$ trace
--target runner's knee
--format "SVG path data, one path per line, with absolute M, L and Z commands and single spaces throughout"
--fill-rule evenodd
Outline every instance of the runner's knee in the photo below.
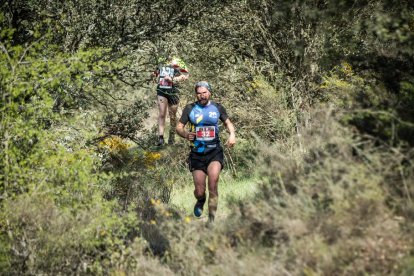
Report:
M 197 199 L 204 198 L 205 196 L 205 190 L 200 188 L 198 190 L 197 187 L 194 191 L 194 195 Z

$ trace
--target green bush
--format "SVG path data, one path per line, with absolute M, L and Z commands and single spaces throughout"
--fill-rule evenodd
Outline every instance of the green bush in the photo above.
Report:
M 356 140 L 348 130 L 342 127 L 327 113 L 323 109 L 312 117 L 319 123 L 325 117 L 323 125 L 314 124 L 304 130 L 301 137 L 303 146 L 301 155 L 299 146 L 293 152 L 287 152 L 283 145 L 269 148 L 260 154 L 259 158 L 262 193 L 253 203 L 240 203 L 240 218 L 243 224 L 236 224 L 234 238 L 240 245 L 247 242 L 260 246 L 268 246 L 282 248 L 277 255 L 279 259 L 286 259 L 285 269 L 291 272 L 302 273 L 332 274 L 363 273 L 395 274 L 403 270 L 404 260 L 409 254 L 411 238 L 401 227 L 393 212 L 387 205 L 388 189 L 403 185 L 403 181 L 395 178 L 390 183 L 389 178 L 390 171 L 384 170 L 385 162 L 399 162 L 391 158 L 394 151 L 384 152 L 384 148 L 376 148 L 373 143 Z M 409 219 L 409 213 L 405 213 L 403 222 L 407 227 L 412 223 Z M 404 204 L 409 204 L 407 197 Z
M 3 223 L 1 234 L 5 247 L 9 249 L 8 252 L 3 251 L 8 261 L 2 264 L 1 272 L 8 274 L 32 275 L 37 274 L 57 274 L 61 273 L 68 274 L 77 273 L 75 274 L 101 273 L 110 269 L 116 265 L 116 255 L 125 253 L 125 240 L 131 228 L 135 226 L 136 217 L 120 217 L 114 213 L 111 204 L 95 200 L 93 205 L 88 208 L 62 208 L 55 200 L 44 194 L 34 194 L 18 196 L 15 200 L 5 203 L 1 217 Z

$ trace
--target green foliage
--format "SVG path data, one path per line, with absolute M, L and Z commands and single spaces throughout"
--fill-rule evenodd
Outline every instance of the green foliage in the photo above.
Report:
M 385 83 L 372 79 L 371 75 L 364 74 L 358 75 L 349 63 L 344 62 L 325 77 L 320 89 L 326 101 L 333 103 L 339 107 L 347 110 L 347 114 L 343 118 L 343 122 L 354 125 L 361 131 L 379 138 L 392 144 L 406 143 L 413 144 L 412 135 L 414 126 L 412 123 L 413 118 L 411 110 L 408 106 L 412 103 L 411 83 L 403 81 L 399 84 L 400 90 L 397 95 L 388 90 Z
M 144 128 L 143 121 L 149 117 L 148 112 L 149 104 L 142 101 L 137 101 L 131 106 L 123 107 L 123 110 L 113 112 L 105 115 L 104 120 L 104 126 L 105 136 L 111 135 L 115 135 L 123 138 L 127 138 L 140 144 L 141 141 L 137 140 L 136 133 Z
M 67 95 L 65 107 L 73 106 L 71 99 L 76 100 L 76 95 L 64 93 L 72 90 L 64 87 L 80 88 L 89 85 L 92 75 L 101 73 L 111 65 L 99 59 L 106 50 L 95 49 L 69 54 L 60 52 L 57 47 L 49 44 L 51 32 L 39 37 L 29 45 L 13 45 L 12 36 L 14 30 L 2 31 L 0 65 L 2 100 L 0 106 L 2 114 L 0 133 L 1 144 L 0 183 L 1 200 L 0 237 L 2 248 L 0 260 L 2 273 L 11 274 L 101 273 L 115 267 L 119 259 L 116 255 L 124 254 L 125 242 L 136 226 L 136 218 L 131 215 L 120 216 L 115 212 L 117 207 L 103 199 L 102 187 L 109 178 L 98 170 L 100 161 L 92 149 L 86 146 L 86 141 L 91 135 L 86 133 L 93 128 L 88 122 L 93 121 L 93 115 L 84 114 L 72 117 L 61 109 L 59 113 L 54 112 L 58 95 Z M 83 118 L 84 122 L 80 123 L 75 120 Z M 108 79 L 101 76 L 103 83 Z
M 12 46 L 8 40 L 2 41 L 3 49 L 1 59 L 1 90 L 3 91 L 1 109 L 3 116 L 1 122 L 1 136 L 2 146 L 1 157 L 2 163 L 0 167 L 2 177 L 1 193 L 4 199 L 14 194 L 35 189 L 32 185 L 37 185 L 41 187 L 46 183 L 57 183 L 64 182 L 76 177 L 80 183 L 90 182 L 89 177 L 82 177 L 82 172 L 90 170 L 92 166 L 91 156 L 84 150 L 68 152 L 56 141 L 57 136 L 52 132 L 48 132 L 62 118 L 52 112 L 54 93 L 58 92 L 66 82 L 76 86 L 85 85 L 80 80 L 86 78 L 91 73 L 85 64 L 93 64 L 93 57 L 100 54 L 97 52 L 81 52 L 72 56 L 56 53 L 52 47 L 45 51 L 47 37 L 25 48 L 18 46 Z M 69 169 L 66 173 L 59 165 L 68 165 Z M 73 82 L 73 76 L 79 80 L 78 84 Z M 56 169 L 56 173 L 49 174 Z M 30 173 L 33 169 L 36 173 Z
M 412 153 L 414 126 L 413 1 L 287 1 L 283 0 L 215 1 L 140 1 L 124 0 L 111 3 L 96 0 L 72 1 L 18 1 L 1 2 L 0 30 L 0 271 L 5 274 L 220 274 L 407 274 L 412 271 L 413 225 L 413 174 Z M 181 141 L 176 146 L 151 150 L 156 128 L 143 130 L 155 97 L 154 86 L 147 82 L 159 55 L 169 51 L 179 55 L 190 67 L 190 80 L 181 87 L 182 104 L 193 100 L 193 82 L 205 79 L 213 85 L 213 98 L 224 105 L 236 127 L 238 143 L 234 149 L 226 151 L 226 168 L 235 176 L 260 175 L 260 194 L 253 200 L 233 202 L 233 212 L 214 228 L 204 229 L 204 222 L 194 221 L 169 205 L 172 190 L 192 182 L 185 165 L 187 144 Z
M 365 271 L 376 274 L 399 273 L 409 252 L 406 240 L 412 241 L 399 227 L 399 223 L 387 206 L 386 199 L 389 195 L 389 189 L 403 185 L 407 179 L 398 178 L 398 173 L 392 168 L 386 169 L 385 163 L 400 166 L 401 159 L 395 158 L 392 150 L 376 149 L 372 145 L 353 140 L 351 134 L 323 112 L 318 112 L 313 118 L 326 118 L 323 125 L 313 125 L 305 129 L 301 138 L 305 154 L 298 154 L 299 147 L 289 154 L 290 145 L 277 146 L 260 154 L 259 163 L 261 164 L 262 190 L 261 196 L 252 202 L 240 203 L 240 214 L 243 223 L 234 226 L 234 237 L 239 244 L 248 242 L 278 248 L 277 259 L 287 259 L 285 270 L 298 273 L 305 271 L 310 273 L 325 274 L 361 273 Z M 408 193 L 404 200 L 407 207 L 412 204 Z M 408 170 L 413 170 L 410 164 Z
M 19 196 L 14 201 L 10 201 L 4 206 L 0 221 L 7 222 L 2 227 L 2 237 L 5 241 L 6 248 L 10 248 L 8 263 L 2 265 L 1 270 L 8 274 L 25 274 L 88 273 L 101 273 L 108 270 L 116 260 L 116 254 L 124 254 L 124 240 L 128 234 L 129 228 L 134 226 L 135 217 L 119 217 L 110 209 L 114 207 L 97 200 L 88 208 L 81 208 L 71 205 L 71 208 L 63 208 L 53 199 L 43 194 L 35 193 L 35 194 Z

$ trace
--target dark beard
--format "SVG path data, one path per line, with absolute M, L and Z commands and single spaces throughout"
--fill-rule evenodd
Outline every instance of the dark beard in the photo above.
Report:
M 198 103 L 203 106 L 206 106 L 209 102 L 209 100 L 199 100 Z M 202 101 L 204 102 L 206 103 L 202 103 Z

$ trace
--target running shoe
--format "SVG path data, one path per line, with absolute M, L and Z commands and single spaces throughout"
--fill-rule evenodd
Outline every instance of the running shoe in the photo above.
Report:
M 170 135 L 169 140 L 168 138 L 168 143 L 169 145 L 173 145 L 175 142 L 175 136 L 174 135 Z
M 159 138 L 159 140 L 156 144 L 156 146 L 163 146 L 164 144 L 164 138 Z
M 203 198 L 198 200 L 197 201 L 194 207 L 194 214 L 196 217 L 200 217 L 202 215 L 203 209 L 206 199 L 207 198 Z
M 208 219 L 208 223 L 210 223 L 210 224 L 214 222 L 215 218 L 215 215 L 211 214 L 210 213 Z

